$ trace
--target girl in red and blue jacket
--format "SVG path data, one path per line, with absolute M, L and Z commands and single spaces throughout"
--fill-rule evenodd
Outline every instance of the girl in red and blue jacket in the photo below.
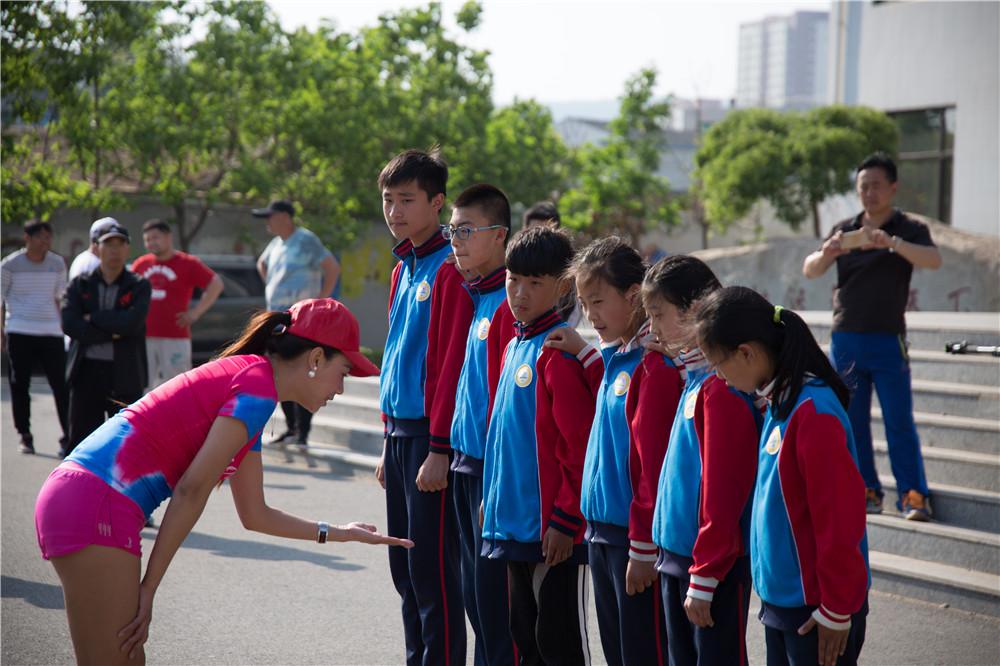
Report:
M 768 407 L 759 446 L 751 532 L 751 557 L 754 585 L 762 601 L 760 618 L 765 626 L 768 664 L 856 664 L 864 639 L 870 574 L 867 561 L 865 485 L 859 471 L 853 433 L 846 410 L 850 393 L 798 314 L 773 305 L 750 288 L 732 287 L 716 292 L 699 305 L 694 319 L 699 345 L 720 377 L 732 386 L 745 391 L 755 390 L 767 399 Z
M 594 421 L 588 440 L 581 494 L 581 509 L 588 526 L 586 536 L 603 651 L 609 664 L 666 664 L 668 659 L 666 630 L 658 590 L 651 585 L 658 579 L 655 569 L 656 551 L 651 538 L 653 501 L 673 417 L 683 384 L 677 364 L 666 355 L 645 348 L 653 334 L 642 305 L 645 266 L 639 253 L 616 236 L 595 241 L 578 254 L 570 268 L 584 312 L 602 341 L 600 353 L 569 328 L 551 334 L 549 344 L 577 354 L 589 374 L 600 371 Z
M 674 419 L 660 476 L 653 522 L 653 539 L 660 549 L 657 563 L 665 612 L 671 664 L 746 664 L 745 634 L 750 590 L 750 572 L 748 552 L 749 509 L 756 468 L 755 445 L 758 439 L 760 415 L 749 396 L 732 389 L 712 373 L 697 344 L 683 337 L 669 342 L 681 348 L 686 381 Z M 662 306 L 674 320 L 685 319 L 694 300 L 721 287 L 712 271 L 697 258 L 672 255 L 661 262 Z

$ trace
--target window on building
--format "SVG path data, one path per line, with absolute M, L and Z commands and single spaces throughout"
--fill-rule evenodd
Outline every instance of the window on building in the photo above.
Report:
M 897 125 L 900 136 L 898 165 L 899 179 L 896 202 L 900 208 L 930 217 L 950 224 L 953 158 L 955 125 L 955 107 L 948 107 L 888 113 Z

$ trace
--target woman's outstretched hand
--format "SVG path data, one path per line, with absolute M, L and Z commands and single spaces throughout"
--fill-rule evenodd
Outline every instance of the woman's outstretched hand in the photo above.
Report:
M 118 638 L 125 639 L 120 648 L 120 652 L 127 652 L 130 659 L 134 658 L 135 654 L 144 644 L 148 638 L 152 612 L 152 605 L 155 592 L 141 584 L 139 596 L 139 606 L 135 618 L 125 627 L 119 631 Z
M 334 527 L 338 532 L 336 541 L 347 542 L 357 542 L 376 545 L 400 546 L 408 549 L 414 546 L 413 540 L 389 536 L 379 533 L 375 525 L 358 522 L 353 522 L 346 525 Z

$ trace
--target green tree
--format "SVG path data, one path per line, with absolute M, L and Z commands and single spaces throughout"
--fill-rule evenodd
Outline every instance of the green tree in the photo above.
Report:
M 766 199 L 773 205 L 779 218 L 797 230 L 805 219 L 812 217 L 814 236 L 820 237 L 818 206 L 829 196 L 849 191 L 853 187 L 852 170 L 868 154 L 877 150 L 895 153 L 898 138 L 895 126 L 884 113 L 865 107 L 828 106 L 803 113 L 788 113 L 759 109 L 735 111 L 708 130 L 696 155 L 695 179 L 701 186 L 699 193 L 708 220 L 714 229 L 722 232 L 734 221 L 746 215 L 759 200 Z
M 671 198 L 668 180 L 656 174 L 665 140 L 662 127 L 669 113 L 669 102 L 653 100 L 657 73 L 652 69 L 644 69 L 628 80 L 618 115 L 610 124 L 610 136 L 603 146 L 586 145 L 578 152 L 579 173 L 576 185 L 559 200 L 564 223 L 569 227 L 591 236 L 613 233 L 625 234 L 635 246 L 647 230 L 655 226 L 665 227 L 675 224 L 679 216 Z

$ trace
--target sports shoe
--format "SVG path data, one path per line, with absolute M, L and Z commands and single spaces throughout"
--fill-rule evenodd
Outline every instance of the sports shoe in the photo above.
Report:
M 905 519 L 914 521 L 925 522 L 930 521 L 930 509 L 929 504 L 925 496 L 915 490 L 911 490 L 906 493 L 902 500 L 902 514 Z
M 277 437 L 276 437 L 268 442 L 269 445 L 276 445 L 283 444 L 287 443 L 296 438 L 296 433 L 291 430 L 287 430 Z
M 877 490 L 870 488 L 866 488 L 866 512 L 869 514 L 881 514 L 883 510 L 883 498 Z
M 20 441 L 20 449 L 19 449 L 22 454 L 34 454 L 35 450 L 33 446 L 33 436 L 30 434 L 22 434 Z

